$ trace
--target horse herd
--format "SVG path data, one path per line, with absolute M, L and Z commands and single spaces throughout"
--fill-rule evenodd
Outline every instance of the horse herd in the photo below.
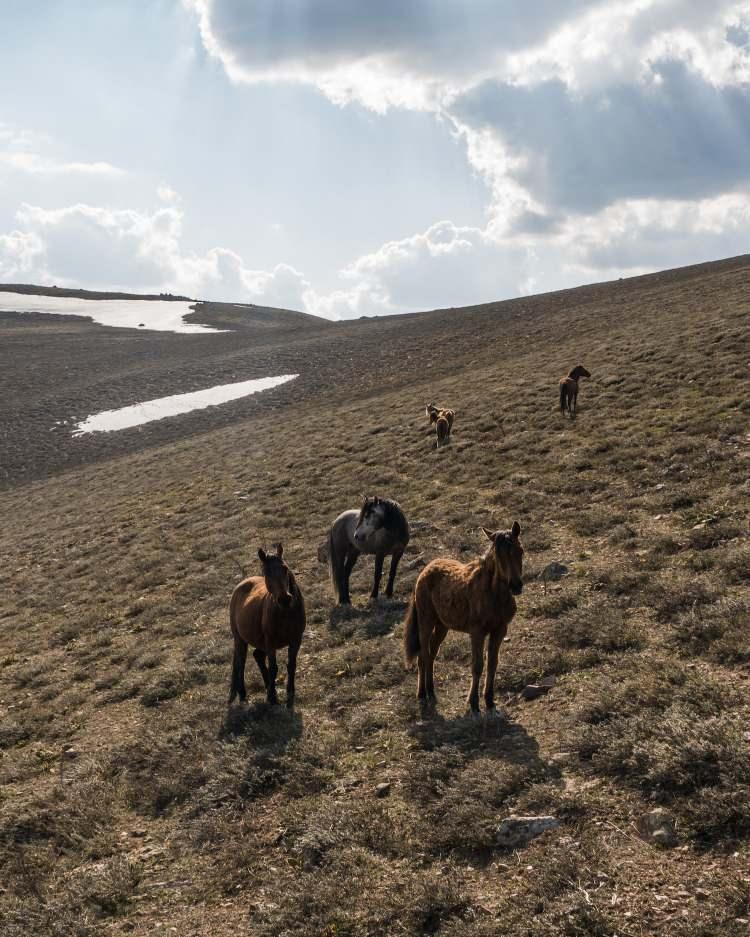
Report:
M 415 584 L 404 623 L 404 654 L 407 665 L 418 660 L 417 698 L 425 705 L 435 705 L 433 669 L 438 650 L 450 629 L 470 635 L 473 673 L 467 702 L 473 716 L 479 715 L 479 685 L 487 657 L 483 694 L 487 715 L 495 715 L 494 684 L 499 648 L 516 611 L 515 597 L 522 592 L 523 549 L 520 540 L 521 526 L 515 521 L 509 530 L 482 529 L 490 545 L 482 558 L 465 564 L 450 558 L 435 558 L 422 569 Z M 277 651 L 288 647 L 286 707 L 294 706 L 296 663 L 306 622 L 304 599 L 295 577 L 283 558 L 283 548 L 280 543 L 273 554 L 258 550 L 263 575 L 245 578 L 234 590 L 230 601 L 230 624 L 234 646 L 229 703 L 246 700 L 245 669 L 248 648 L 251 644 L 270 704 L 277 704 Z M 329 530 L 326 544 L 319 549 L 318 559 L 328 562 L 331 585 L 338 604 L 350 604 L 349 578 L 360 553 L 375 555 L 375 572 L 371 599 L 378 596 L 385 557 L 391 557 L 385 596 L 392 597 L 397 567 L 411 536 L 406 516 L 397 502 L 375 496 L 365 498 L 360 510 L 347 510 L 338 516 Z M 560 410 L 575 416 L 579 379 L 591 374 L 579 364 L 560 383 Z M 435 425 L 438 448 L 448 441 L 455 416 L 454 411 L 429 404 L 425 411 L 431 425 Z

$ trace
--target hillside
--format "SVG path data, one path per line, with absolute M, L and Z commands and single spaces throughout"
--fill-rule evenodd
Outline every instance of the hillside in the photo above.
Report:
M 750 932 L 750 585 L 750 377 L 750 256 L 665 273 L 478 307 L 336 324 L 300 320 L 278 337 L 262 327 L 205 336 L 113 331 L 81 321 L 0 315 L 0 354 L 11 391 L 4 401 L 0 546 L 0 848 L 2 855 L 1 917 L 5 935 L 154 934 L 348 937 L 430 934 L 458 937 L 577 935 L 738 935 Z M 480 526 L 507 528 L 517 518 L 523 530 L 526 586 L 501 654 L 496 686 L 502 721 L 465 719 L 470 653 L 466 636 L 449 634 L 436 666 L 438 713 L 426 717 L 415 703 L 416 676 L 403 668 L 400 631 L 406 600 L 421 567 L 435 555 L 472 558 L 485 548 Z M 243 566 L 255 573 L 257 547 L 280 541 L 305 594 L 309 622 L 300 657 L 295 714 L 267 710 L 252 660 L 247 664 L 249 706 L 225 708 L 231 653 L 226 604 Z M 353 575 L 354 608 L 333 610 L 330 585 L 315 553 L 332 519 L 367 492 L 398 499 L 414 527 L 392 601 L 367 602 L 373 560 L 361 559 Z M 301 377 L 269 394 L 116 434 L 75 440 L 48 428 L 54 420 L 214 383 L 284 373 Z M 554 815 L 562 824 L 516 852 L 499 848 L 495 829 L 508 814 Z M 593 373 L 581 390 L 577 420 L 564 419 L 556 409 L 557 379 L 579 360 Z M 637 835 L 637 819 L 658 806 L 676 823 L 677 845 L 662 849 Z M 436 452 L 423 409 L 431 399 L 457 410 L 452 445 Z M 549 694 L 525 703 L 519 693 L 529 682 L 555 676 Z M 553 561 L 569 569 L 556 583 L 539 575 Z

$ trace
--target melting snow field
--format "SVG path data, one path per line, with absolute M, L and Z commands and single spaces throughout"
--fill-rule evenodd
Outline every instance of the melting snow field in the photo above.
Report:
M 73 432 L 75 436 L 96 432 L 104 432 L 128 428 L 168 417 L 219 404 L 272 388 L 296 378 L 297 374 L 263 378 L 217 386 L 199 391 L 169 396 L 118 409 L 100 412 L 77 424 Z
M 133 300 L 89 300 L 70 297 L 60 297 L 40 296 L 2 291 L 0 295 L 0 311 L 33 312 L 48 314 L 85 316 L 104 326 L 124 328 L 137 328 L 142 326 L 150 330 L 184 333 L 201 333 L 222 331 L 205 326 L 185 323 L 182 318 L 191 311 L 192 301 Z

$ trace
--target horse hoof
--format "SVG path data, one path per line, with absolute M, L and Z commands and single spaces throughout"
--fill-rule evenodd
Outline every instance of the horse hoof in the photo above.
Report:
M 500 713 L 497 708 L 493 706 L 487 709 L 486 714 L 488 719 L 494 721 L 498 721 L 502 718 Z
M 474 722 L 478 722 L 482 719 L 479 710 L 470 709 L 467 714 L 469 719 Z

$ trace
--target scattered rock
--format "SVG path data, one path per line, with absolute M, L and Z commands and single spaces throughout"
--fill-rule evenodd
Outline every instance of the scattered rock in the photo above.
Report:
M 517 816 L 511 815 L 502 821 L 496 832 L 496 840 L 499 846 L 510 849 L 523 847 L 536 837 L 549 830 L 559 828 L 560 820 L 552 816 Z
M 303 870 L 308 872 L 320 865 L 326 853 L 332 844 L 332 840 L 325 834 L 315 832 L 311 832 L 306 834 L 297 841 L 294 846 L 294 850 L 299 856 L 301 860 Z
M 573 752 L 561 751 L 553 754 L 550 759 L 551 763 L 558 766 L 566 766 L 572 764 L 577 760 L 575 755 Z
M 558 581 L 569 572 L 569 568 L 563 564 L 558 562 L 551 562 L 541 571 L 541 578 L 545 581 Z
M 391 790 L 391 786 L 390 782 L 383 782 L 378 784 L 375 788 L 375 793 L 378 798 L 383 798 L 389 795 Z
M 648 841 L 665 848 L 672 848 L 678 844 L 674 818 L 665 810 L 661 808 L 657 808 L 641 816 L 636 825 L 642 837 Z
M 533 700 L 547 693 L 555 684 L 555 676 L 549 676 L 535 684 L 530 684 L 523 688 L 521 692 L 521 697 L 528 701 Z
M 402 565 L 404 565 L 406 569 L 412 570 L 426 565 L 426 560 L 424 559 L 424 555 L 423 553 L 406 562 Z

